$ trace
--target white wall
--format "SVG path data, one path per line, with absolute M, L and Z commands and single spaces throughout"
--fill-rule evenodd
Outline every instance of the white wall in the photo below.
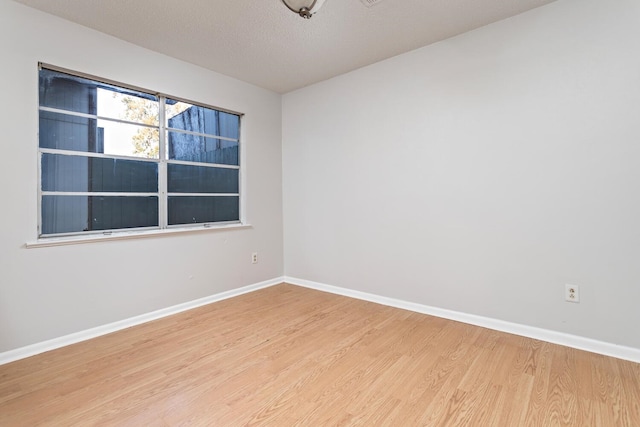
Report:
M 285 275 L 452 310 L 573 334 L 640 349 L 640 173 L 640 1 L 562 0 L 524 14 L 283 96 Z M 564 283 L 581 286 L 581 304 L 564 303 Z
M 2 56 L 0 117 L 2 165 L 0 175 L 3 191 L 0 213 L 0 351 L 6 351 L 232 289 L 279 277 L 283 275 L 282 238 L 281 126 L 281 97 L 276 94 L 144 49 L 6 0 L 0 0 L 0 51 Z M 176 236 L 47 248 L 25 249 L 25 242 L 36 240 L 37 212 L 37 111 L 38 61 L 47 63 L 245 113 L 243 124 L 243 156 L 246 173 L 244 177 L 247 219 L 254 227 L 246 230 L 216 231 Z M 256 250 L 260 255 L 260 263 L 251 266 L 250 254 Z

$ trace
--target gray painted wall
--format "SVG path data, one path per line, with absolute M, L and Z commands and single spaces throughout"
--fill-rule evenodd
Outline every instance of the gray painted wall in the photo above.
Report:
M 285 275 L 423 304 L 640 348 L 640 337 L 635 326 L 640 324 L 640 109 L 640 1 L 561 0 L 529 12 L 289 94 L 283 97 Z M 564 302 L 565 282 L 581 286 L 581 304 Z
M 0 169 L 0 182 L 5 183 L 0 223 L 0 352 L 21 347 L 277 277 L 283 275 L 281 151 L 281 97 L 276 94 L 170 58 L 6 0 L 0 0 L 0 51 L 3 57 L 0 84 L 4 100 L 0 105 L 1 148 L 3 165 Z M 25 249 L 24 244 L 37 239 L 37 185 L 38 61 L 244 113 L 242 159 L 247 171 L 242 180 L 247 220 L 254 228 L 240 230 L 216 231 L 131 240 L 45 248 Z M 252 252 L 259 252 L 260 262 L 252 266 L 250 259 Z

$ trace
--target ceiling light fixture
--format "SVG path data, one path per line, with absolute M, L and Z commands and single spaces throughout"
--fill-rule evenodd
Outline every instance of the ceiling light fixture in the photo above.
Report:
M 306 19 L 310 19 L 321 7 L 326 0 L 282 0 L 286 7 L 295 13 L 299 14 L 302 18 Z

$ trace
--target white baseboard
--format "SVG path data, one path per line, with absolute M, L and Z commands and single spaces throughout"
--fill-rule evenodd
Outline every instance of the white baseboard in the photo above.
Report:
M 0 365 L 39 354 L 45 352 L 128 328 L 212 303 L 275 285 L 284 282 L 283 276 L 269 280 L 209 296 L 126 319 L 60 337 L 5 352 L 0 353 Z
M 137 316 L 53 339 L 8 351 L 0 354 L 0 365 L 104 335 L 226 299 L 275 285 L 283 282 L 331 293 L 434 316 L 536 339 L 634 362 L 640 363 L 640 349 L 623 346 L 560 332 L 444 309 L 330 285 L 292 277 L 281 277 L 246 286 Z
M 292 277 L 285 276 L 283 280 L 287 283 L 340 295 L 425 314 L 478 326 L 574 348 L 630 361 L 640 363 L 640 349 L 618 345 L 574 335 L 485 317 L 405 301 L 373 294 Z

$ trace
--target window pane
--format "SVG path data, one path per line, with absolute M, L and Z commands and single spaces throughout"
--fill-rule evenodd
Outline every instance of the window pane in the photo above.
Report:
M 207 197 L 173 196 L 168 198 L 168 205 L 169 225 L 197 223 L 204 223 L 222 221 L 235 221 L 239 220 L 239 197 L 235 196 L 225 197 Z
M 169 128 L 184 130 L 211 135 L 220 136 L 228 138 L 239 139 L 239 116 L 237 115 L 173 100 L 167 98 L 166 107 L 166 113 Z
M 116 88 L 112 87 L 102 87 L 97 90 L 98 115 L 102 117 L 117 119 L 155 126 L 159 126 L 159 103 L 156 97 L 138 92 L 130 91 L 126 93 L 122 93 L 120 88 Z
M 42 234 L 65 233 L 98 230 L 104 230 L 158 226 L 158 197 L 126 197 L 70 196 L 42 196 Z
M 40 111 L 39 130 L 39 146 L 42 148 L 59 149 L 88 152 L 103 152 L 102 140 L 97 129 L 97 120 L 54 113 L 44 111 Z
M 40 82 L 39 93 L 40 106 L 53 108 L 117 119 L 133 121 L 139 123 L 158 125 L 158 119 L 159 103 L 157 97 L 145 93 L 59 72 L 46 69 L 41 69 L 39 73 Z
M 159 130 L 155 128 L 144 127 L 135 125 L 113 122 L 105 120 L 98 120 L 98 131 L 102 138 L 105 154 L 150 158 L 159 159 Z
M 44 153 L 42 157 L 42 191 L 88 192 L 158 192 L 158 163 L 137 161 L 60 155 Z
M 239 193 L 239 171 L 235 169 L 220 168 L 201 166 L 193 166 L 174 164 L 168 164 L 168 192 L 173 193 Z
M 158 158 L 159 146 L 159 129 L 102 120 L 91 119 L 44 111 L 40 111 L 39 143 L 41 148 L 69 150 L 148 158 Z
M 238 142 L 215 138 L 211 138 L 189 134 L 176 132 L 169 132 L 168 136 L 169 158 L 173 160 L 190 161 L 194 162 L 238 165 Z

